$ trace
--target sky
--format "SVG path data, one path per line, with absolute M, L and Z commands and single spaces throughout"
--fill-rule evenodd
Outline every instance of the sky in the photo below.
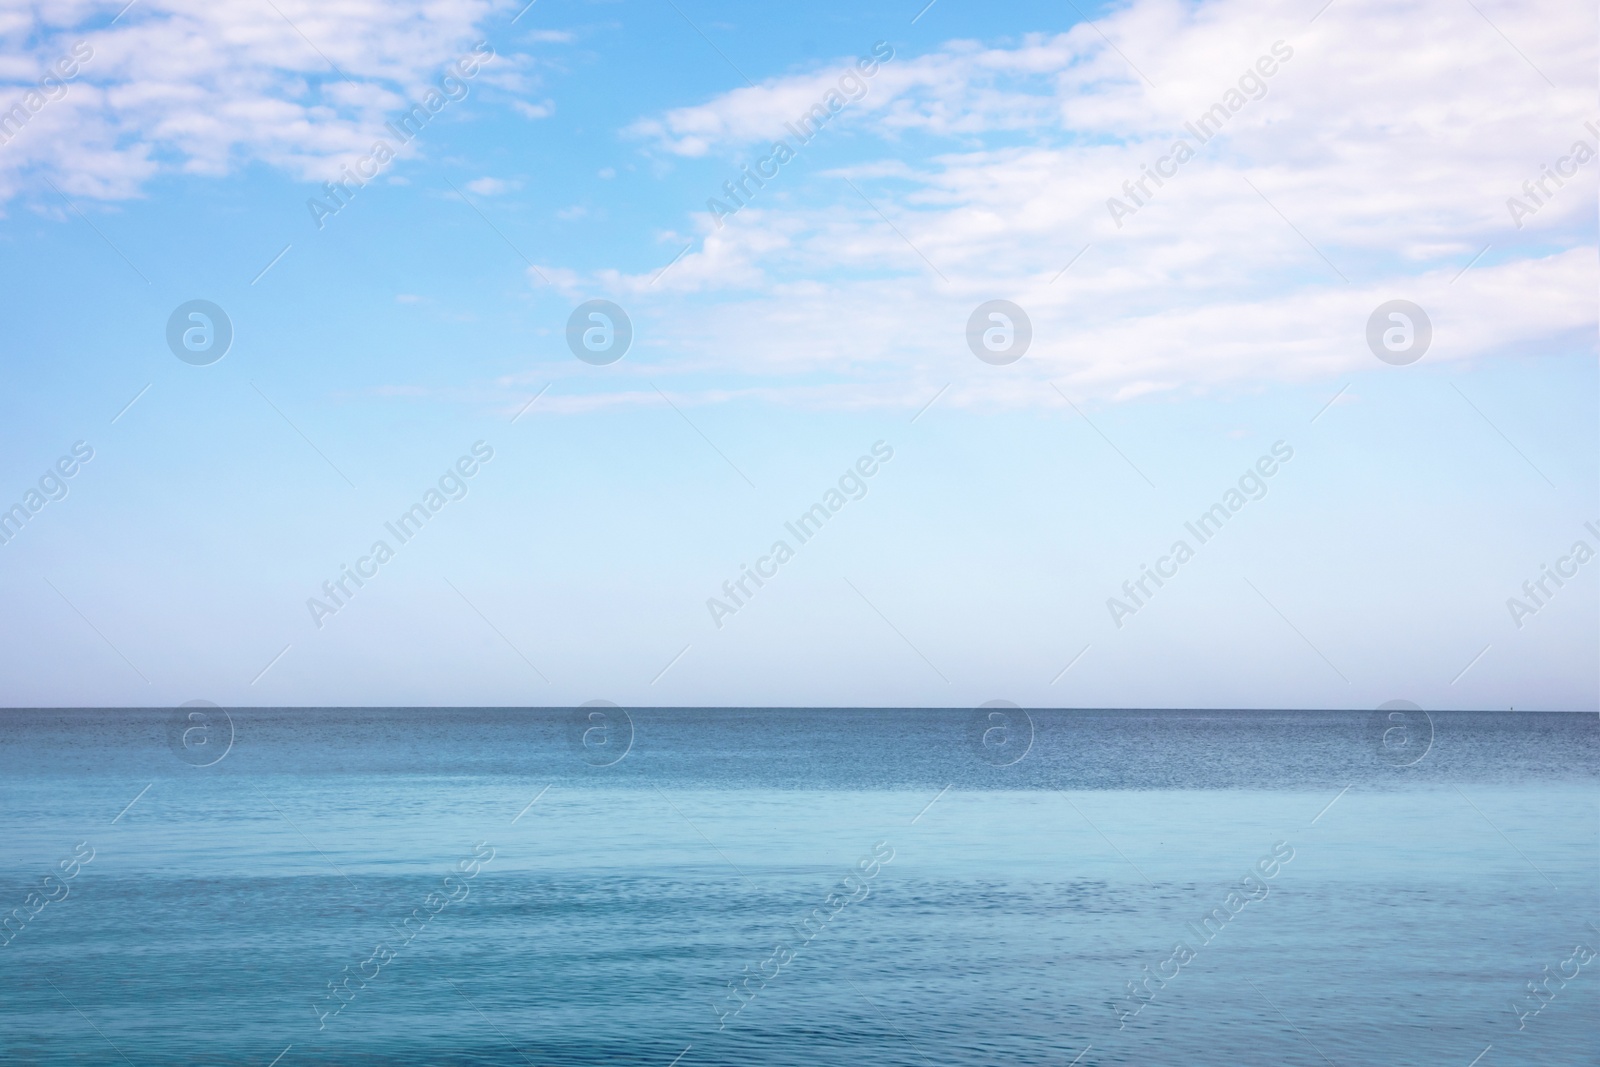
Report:
M 692 0 L 498 1 L 0 2 L 0 598 L 0 702 L 11 706 L 242 705 L 743 705 L 1336 708 L 1600 709 L 1596 13 L 1591 5 L 1454 0 L 971 5 L 955 0 L 766 6 Z

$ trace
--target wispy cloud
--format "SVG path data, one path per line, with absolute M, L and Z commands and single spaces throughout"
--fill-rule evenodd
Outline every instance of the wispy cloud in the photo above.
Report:
M 272 3 L 199 4 L 176 0 L 143 0 L 113 25 L 104 25 L 122 4 L 70 4 L 29 18 L 0 19 L 0 52 L 10 57 L 7 73 L 42 72 L 77 40 L 84 40 L 94 53 L 64 96 L 34 117 L 22 134 L 0 150 L 0 204 L 15 195 L 26 172 L 42 171 L 70 194 L 110 200 L 138 196 L 144 183 L 164 171 L 223 176 L 248 161 L 261 161 L 301 178 L 325 178 L 353 153 L 365 151 L 386 117 L 475 42 L 496 5 L 489 0 L 466 0 L 446 5 L 406 0 L 381 5 L 316 3 L 312 0 L 276 0 Z
M 471 180 L 465 183 L 465 188 L 470 192 L 485 196 L 495 196 L 514 191 L 522 186 L 520 181 L 500 179 L 486 176 Z
M 1134 0 L 1089 26 L 992 47 L 964 41 L 883 65 L 865 98 L 850 105 L 855 164 L 784 179 L 718 228 L 700 203 L 682 205 L 700 237 L 658 285 L 654 270 L 593 272 L 593 282 L 649 310 L 654 334 L 680 360 L 747 378 L 832 372 L 857 381 L 930 368 L 972 378 L 963 402 L 1050 403 L 1047 378 L 1111 399 L 1237 383 L 1322 379 L 1373 363 L 1361 335 L 1375 305 L 1400 296 L 1421 303 L 1435 319 L 1434 361 L 1594 346 L 1596 172 L 1592 163 L 1519 232 L 1505 201 L 1587 133 L 1596 50 L 1595 12 L 1549 2 L 1499 21 L 1552 78 L 1553 90 L 1466 6 L 1435 0 L 1351 0 L 1317 19 L 1256 0 Z M 755 158 L 837 73 L 825 64 L 812 73 L 768 81 L 634 122 L 627 132 L 668 155 Z M 964 350 L 964 319 L 976 304 L 999 295 L 1022 304 L 1034 321 L 1034 348 L 1003 375 L 977 366 Z M 1133 187 L 1182 138 L 1196 154 L 1169 181 Z M 1199 140 L 1187 126 L 1219 103 L 1227 119 L 1220 134 Z M 1107 207 L 1113 196 L 1139 211 L 1121 217 Z M 1093 249 L 1062 279 L 1062 266 L 1087 245 Z M 909 132 L 938 148 L 908 153 Z M 1492 241 L 1496 253 L 1460 273 Z

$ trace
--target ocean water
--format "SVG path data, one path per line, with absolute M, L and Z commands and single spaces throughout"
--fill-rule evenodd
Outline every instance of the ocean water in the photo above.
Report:
M 186 709 L 0 711 L 0 1064 L 38 1064 L 760 1065 L 1175 1064 L 1197 1065 L 1582 1064 L 1600 1060 L 1600 718 L 1593 714 L 1055 711 L 696 709 Z

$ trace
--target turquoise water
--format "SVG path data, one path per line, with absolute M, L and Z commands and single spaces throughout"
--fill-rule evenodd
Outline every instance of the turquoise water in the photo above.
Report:
M 1600 1043 L 1600 958 L 1577 964 L 1574 946 L 1600 947 L 1600 722 L 1595 715 L 1432 714 L 1432 740 L 1395 751 L 1371 715 L 1312 712 L 1034 712 L 984 741 L 987 712 L 637 709 L 598 720 L 542 710 L 249 710 L 185 748 L 169 710 L 0 713 L 0 911 L 19 908 L 0 953 L 0 1061 L 13 1064 L 381 1064 L 817 1064 L 1425 1064 L 1594 1064 Z M 1537 1001 L 1526 990 L 1556 972 Z

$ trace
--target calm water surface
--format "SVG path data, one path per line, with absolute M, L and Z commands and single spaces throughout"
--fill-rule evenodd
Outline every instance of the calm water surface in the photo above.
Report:
M 1600 949 L 1600 720 L 1594 715 L 1432 713 L 1431 721 L 1324 712 L 1032 712 L 629 709 L 572 711 L 369 709 L 233 710 L 198 730 L 176 710 L 0 711 L 0 982 L 0 1062 L 7 1064 L 372 1064 L 701 1065 L 1276 1064 L 1565 1064 L 1600 1063 L 1600 956 L 1583 965 L 1575 948 Z

